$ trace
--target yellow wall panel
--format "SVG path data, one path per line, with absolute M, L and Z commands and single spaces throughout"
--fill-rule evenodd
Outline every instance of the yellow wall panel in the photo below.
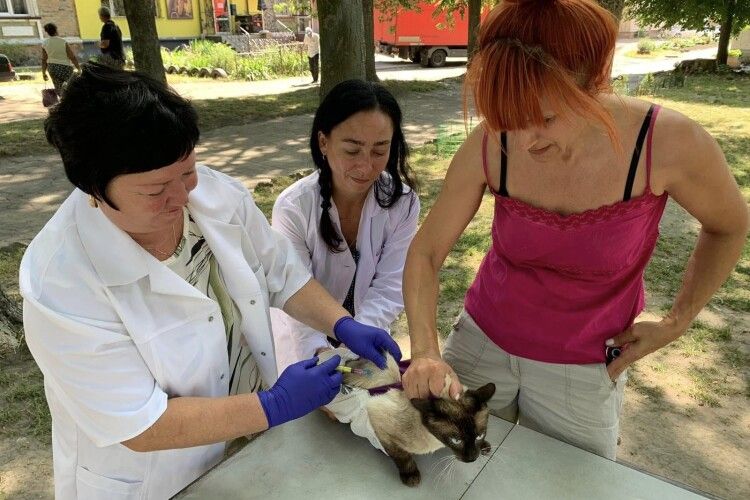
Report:
M 155 0 L 159 3 L 159 11 L 156 20 L 157 33 L 161 39 L 197 37 L 201 35 L 201 13 L 199 9 L 203 2 L 199 0 Z M 83 40 L 98 40 L 101 30 L 102 23 L 99 19 L 97 11 L 102 4 L 101 0 L 75 0 L 77 17 L 80 30 L 80 35 Z M 172 19 L 168 17 L 168 6 L 173 6 L 173 11 L 177 11 L 176 5 L 178 1 L 183 1 L 192 7 L 192 18 Z M 128 24 L 123 12 L 115 12 L 113 19 L 122 31 L 124 39 L 130 39 L 130 34 Z

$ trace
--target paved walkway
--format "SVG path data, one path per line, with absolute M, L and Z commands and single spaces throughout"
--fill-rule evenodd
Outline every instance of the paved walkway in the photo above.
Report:
M 306 75 L 301 77 L 294 77 L 263 81 L 226 81 L 216 82 L 210 79 L 191 79 L 170 84 L 183 96 L 196 100 L 280 94 L 308 87 L 311 77 Z M 3 98 L 0 102 L 0 115 L 4 123 L 35 118 L 44 118 L 47 110 L 40 105 L 41 90 L 46 87 L 44 82 L 15 82 L 10 84 L 0 83 L 0 94 Z M 376 68 L 379 77 L 384 80 L 421 80 L 426 81 L 443 79 L 462 75 L 465 71 L 466 58 L 450 58 L 443 68 L 423 68 L 409 61 L 378 54 L 376 54 Z
M 300 115 L 244 125 L 224 127 L 204 133 L 197 151 L 199 161 L 244 181 L 248 188 L 277 176 L 312 167 L 307 146 L 312 115 Z M 0 227 L 0 248 L 15 241 L 28 242 L 39 231 L 72 189 L 66 178 L 58 155 L 0 159 L 0 212 L 2 216 Z M 444 89 L 428 93 L 410 95 L 400 100 L 404 112 L 406 140 L 413 146 L 424 144 L 437 136 L 439 126 L 450 126 L 460 131 L 463 126 L 463 119 L 460 86 L 447 84 Z

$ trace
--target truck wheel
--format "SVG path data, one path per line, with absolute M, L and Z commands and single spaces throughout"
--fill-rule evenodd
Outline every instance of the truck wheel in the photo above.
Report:
M 430 66 L 430 59 L 427 55 L 426 49 L 425 51 L 421 51 L 419 54 L 419 62 L 421 66 L 421 67 L 425 67 L 425 68 Z
M 446 50 L 438 49 L 433 52 L 429 59 L 429 65 L 433 67 L 441 67 L 445 65 L 447 57 Z

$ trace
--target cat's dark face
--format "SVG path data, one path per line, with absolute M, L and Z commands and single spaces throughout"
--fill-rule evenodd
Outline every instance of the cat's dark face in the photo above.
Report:
M 458 459 L 464 462 L 472 462 L 476 460 L 481 452 L 489 453 L 489 445 L 485 440 L 489 411 L 486 404 L 495 392 L 495 384 L 489 383 L 477 389 L 465 391 L 457 401 L 442 399 L 412 399 L 411 403 L 420 412 L 424 426 L 439 440 L 452 450 Z

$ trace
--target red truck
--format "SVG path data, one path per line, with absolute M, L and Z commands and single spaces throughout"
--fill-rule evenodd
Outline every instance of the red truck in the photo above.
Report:
M 393 15 L 384 14 L 376 9 L 374 13 L 374 32 L 376 49 L 381 53 L 397 55 L 404 59 L 408 59 L 425 67 L 440 67 L 444 65 L 447 57 L 466 57 L 468 41 L 468 11 L 462 18 L 457 11 L 451 14 L 453 22 L 449 23 L 445 12 L 433 17 L 436 8 L 432 3 L 420 2 L 417 10 L 400 9 Z M 484 11 L 481 19 L 483 19 L 488 11 Z

